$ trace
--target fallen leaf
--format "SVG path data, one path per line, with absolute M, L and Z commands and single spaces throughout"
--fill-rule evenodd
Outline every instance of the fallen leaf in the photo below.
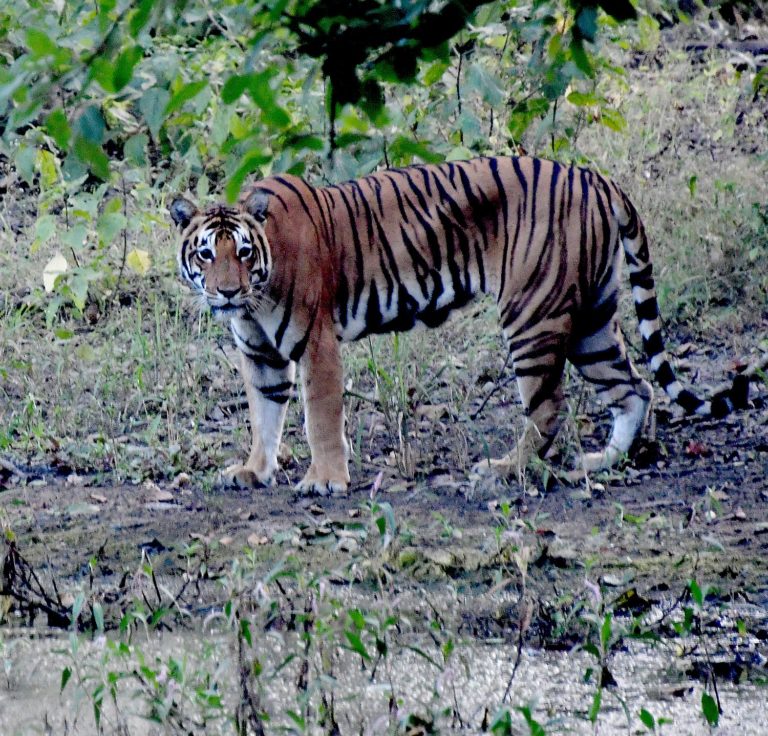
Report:
M 265 545 L 269 543 L 269 539 L 267 536 L 258 534 L 257 533 L 253 533 L 248 536 L 247 541 L 248 545 L 252 547 L 261 546 Z
M 108 499 L 104 496 L 100 494 L 96 493 L 91 493 L 90 498 L 98 502 L 99 503 L 103 504 L 107 503 Z
M 145 275 L 148 271 L 151 265 L 151 259 L 148 251 L 140 249 L 134 249 L 126 256 L 126 265 L 141 276 Z
M 69 266 L 65 257 L 59 251 L 49 260 L 44 269 L 43 274 L 43 282 L 45 291 L 49 293 L 54 290 L 57 277 L 67 271 Z
M 685 454 L 690 457 L 696 457 L 707 456 L 711 454 L 710 448 L 702 442 L 695 440 L 690 440 L 684 451 Z

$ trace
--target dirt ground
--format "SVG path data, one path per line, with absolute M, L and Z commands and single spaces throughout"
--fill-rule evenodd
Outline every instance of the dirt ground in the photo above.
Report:
M 245 545 L 256 547 L 264 560 L 276 559 L 288 548 L 311 565 L 329 565 L 329 557 L 316 555 L 319 548 L 330 550 L 346 523 L 354 523 L 368 500 L 390 503 L 402 538 L 398 545 L 415 551 L 401 556 L 406 576 L 420 585 L 449 578 L 469 584 L 487 583 L 496 562 L 498 528 L 532 546 L 536 565 L 529 581 L 542 601 L 554 596 L 553 585 L 581 588 L 585 575 L 619 590 L 631 584 L 642 595 L 658 601 L 691 578 L 716 587 L 722 596 L 768 606 L 768 415 L 764 387 L 752 384 L 752 408 L 718 421 L 675 418 L 663 406 L 655 411 L 655 441 L 644 440 L 632 465 L 622 472 L 598 476 L 574 486 L 549 480 L 547 490 L 536 476 L 524 485 L 479 479 L 455 464 L 455 445 L 460 441 L 476 461 L 485 454 L 481 442 L 497 453 L 513 435 L 513 389 L 502 398 L 492 398 L 477 419 L 451 417 L 439 402 L 416 413 L 442 415 L 424 422 L 411 441 L 420 458 L 420 477 L 406 481 L 395 466 L 385 431 L 368 446 L 364 461 L 352 464 L 352 487 L 344 497 L 304 498 L 291 487 L 307 464 L 290 461 L 276 486 L 250 490 L 236 489 L 219 482 L 211 491 L 182 478 L 134 485 L 110 485 L 109 476 L 66 474 L 53 468 L 0 468 L 6 517 L 25 559 L 65 586 L 76 586 L 91 573 L 95 584 L 110 588 L 141 562 L 142 553 L 158 556 L 163 574 L 172 577 L 185 573 L 184 546 L 196 541 L 209 546 L 211 558 L 222 564 Z M 604 436 L 609 423 L 603 412 L 580 415 L 593 437 Z M 696 354 L 689 360 L 693 376 L 706 358 Z M 287 442 L 302 444 L 300 429 L 290 429 Z M 243 412 L 211 423 L 244 422 Z M 499 501 L 510 501 L 509 517 L 502 519 Z M 467 615 L 479 614 L 469 601 Z M 707 375 L 718 369 L 706 364 Z

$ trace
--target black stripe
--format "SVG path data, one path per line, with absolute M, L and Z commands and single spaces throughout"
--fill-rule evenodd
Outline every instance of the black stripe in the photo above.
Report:
M 574 366 L 579 367 L 615 361 L 621 358 L 621 352 L 617 345 L 612 345 L 611 347 L 598 351 L 576 354 L 570 357 L 570 361 Z
M 668 361 L 664 361 L 659 367 L 655 373 L 655 379 L 662 388 L 666 390 L 668 386 L 672 384 L 676 379 L 672 367 Z
M 649 359 L 661 353 L 664 352 L 664 348 L 662 338 L 659 331 L 656 331 L 647 338 L 643 338 L 643 342 L 644 350 Z
M 682 390 L 675 401 L 679 405 L 689 414 L 693 414 L 704 404 L 703 400 L 696 396 L 690 390 Z
M 629 276 L 629 280 L 632 287 L 640 287 L 649 291 L 654 289 L 654 281 L 652 275 L 652 264 L 649 263 L 639 271 L 630 272 Z
M 292 282 L 287 295 L 283 316 L 275 334 L 275 347 L 279 349 L 281 345 L 286 331 L 289 325 L 292 314 L 292 309 L 294 294 L 294 290 L 295 284 Z
M 305 350 L 309 340 L 317 314 L 317 310 L 311 316 L 306 330 L 302 338 L 298 341 L 290 352 L 289 356 L 292 361 L 298 361 L 302 356 Z
M 639 321 L 655 321 L 659 316 L 658 307 L 656 298 L 652 296 L 644 301 L 635 303 L 635 310 Z

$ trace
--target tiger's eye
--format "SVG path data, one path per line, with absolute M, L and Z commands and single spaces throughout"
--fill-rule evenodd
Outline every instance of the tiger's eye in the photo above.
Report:
M 250 257 L 252 253 L 252 249 L 248 246 L 242 246 L 239 250 L 237 254 L 238 258 L 242 259 L 246 259 Z
M 197 256 L 204 261 L 213 261 L 214 257 L 213 251 L 208 248 L 203 248 L 197 252 Z

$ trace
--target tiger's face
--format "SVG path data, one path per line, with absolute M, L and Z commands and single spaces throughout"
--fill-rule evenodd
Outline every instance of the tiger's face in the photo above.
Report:
M 181 278 L 204 300 L 216 317 L 227 318 L 258 307 L 259 299 L 269 278 L 272 266 L 270 249 L 262 224 L 266 218 L 268 201 L 266 193 L 257 190 L 243 203 L 234 207 L 217 204 L 201 211 L 191 202 L 182 197 L 175 198 L 169 206 L 170 215 L 182 234 L 182 240 L 178 255 L 178 260 Z

